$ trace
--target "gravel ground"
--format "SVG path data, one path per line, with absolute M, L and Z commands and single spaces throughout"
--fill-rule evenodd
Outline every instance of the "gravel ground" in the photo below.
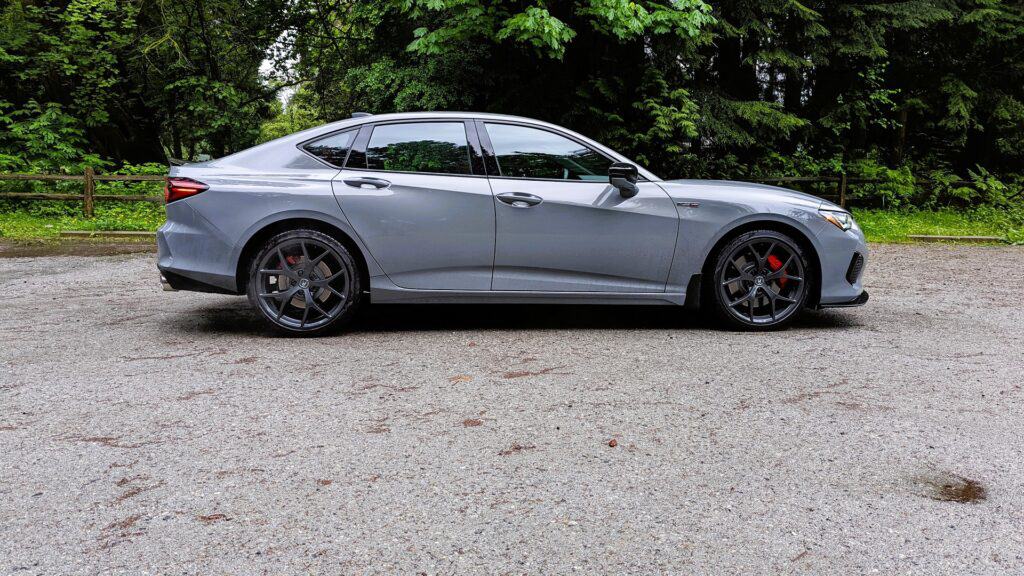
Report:
M 668 308 L 521 307 L 376 307 L 362 318 L 353 332 L 319 340 L 267 337 L 242 298 L 159 291 L 153 255 L 0 259 L 0 286 L 5 302 L 0 334 L 0 574 L 545 574 L 594 573 L 1003 574 L 1024 572 L 1024 391 L 1024 309 L 1021 305 L 1022 248 L 876 245 L 866 280 L 873 299 L 865 308 L 807 314 L 794 329 L 774 335 L 715 331 Z

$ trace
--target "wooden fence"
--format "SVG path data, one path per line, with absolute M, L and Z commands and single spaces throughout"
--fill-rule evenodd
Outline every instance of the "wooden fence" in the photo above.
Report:
M 0 181 L 83 181 L 83 190 L 81 194 L 27 193 L 10 193 L 0 192 L 0 199 L 52 200 L 59 201 L 82 201 L 85 217 L 93 217 L 95 201 L 149 202 L 160 203 L 164 201 L 163 196 L 116 194 L 95 194 L 96 182 L 112 181 L 123 182 L 164 182 L 165 176 L 158 175 L 98 175 L 90 168 L 86 168 L 83 175 L 43 174 L 0 174 Z M 793 177 L 788 176 L 756 179 L 752 181 L 768 184 L 835 184 L 835 194 L 821 196 L 836 201 L 840 206 L 847 207 L 849 187 L 864 184 L 879 184 L 887 181 L 881 179 L 855 178 L 844 174 L 837 176 Z M 945 184 L 959 186 L 974 186 L 972 181 L 954 181 Z M 916 183 L 923 184 L 931 183 L 926 179 L 917 179 Z
M 5 174 L 0 174 L 0 181 L 83 181 L 83 190 L 81 194 L 37 193 L 14 193 L 0 192 L 0 199 L 50 200 L 59 201 L 82 201 L 84 215 L 90 218 L 94 216 L 95 201 L 147 202 L 162 203 L 164 200 L 163 196 L 131 194 L 96 194 L 96 182 L 164 182 L 167 177 L 160 175 L 97 175 L 92 168 L 86 168 L 83 175 L 51 174 L 25 174 L 21 173 Z

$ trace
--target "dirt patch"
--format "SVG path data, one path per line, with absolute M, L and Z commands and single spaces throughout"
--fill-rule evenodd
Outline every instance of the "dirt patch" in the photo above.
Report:
M 201 515 L 197 516 L 198 520 L 206 524 L 210 524 L 222 521 L 230 521 L 229 517 L 222 513 L 216 513 L 215 514 L 205 515 Z
M 483 425 L 483 420 L 473 418 L 469 418 L 462 421 L 462 425 L 465 427 L 477 427 Z
M 512 379 L 551 374 L 565 375 L 569 373 L 557 372 L 553 371 L 565 368 L 565 366 L 558 366 L 545 368 L 535 371 L 512 371 L 504 373 L 503 376 L 506 379 Z
M 53 256 L 105 256 L 140 253 L 156 253 L 156 245 L 152 240 L 138 241 L 103 242 L 84 240 L 43 240 L 41 241 L 0 241 L 0 258 L 31 258 Z
M 980 482 L 955 474 L 940 473 L 932 476 L 926 476 L 916 479 L 923 489 L 923 495 L 936 501 L 963 503 L 977 503 L 987 499 L 987 490 Z
M 145 531 L 135 527 L 141 515 L 133 515 L 123 519 L 112 522 L 102 529 L 99 539 L 100 550 L 108 550 L 119 544 L 131 540 L 132 537 L 144 535 Z
M 521 445 L 517 443 L 513 443 L 510 447 L 500 451 L 498 455 L 504 456 L 508 456 L 528 450 L 536 449 L 536 445 Z
M 133 442 L 123 442 L 120 436 L 93 436 L 74 435 L 61 438 L 64 441 L 77 442 L 100 445 L 105 447 L 127 449 L 133 449 L 152 444 L 159 443 L 155 441 Z

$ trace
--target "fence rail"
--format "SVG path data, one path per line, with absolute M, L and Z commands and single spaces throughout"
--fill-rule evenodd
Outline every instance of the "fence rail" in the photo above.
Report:
M 32 174 L 20 173 L 0 174 L 0 181 L 83 181 L 83 190 L 81 194 L 39 193 L 14 193 L 0 192 L 0 199 L 48 200 L 57 201 L 83 201 L 83 211 L 86 217 L 90 218 L 94 217 L 95 201 L 147 202 L 163 203 L 163 196 L 131 194 L 96 194 L 96 182 L 164 182 L 165 176 L 158 175 L 97 175 L 92 168 L 85 168 L 83 175 L 63 174 Z
M 92 168 L 86 168 L 82 175 L 62 174 L 32 174 L 20 173 L 0 174 L 0 181 L 83 181 L 83 192 L 79 194 L 37 193 L 12 193 L 0 192 L 0 199 L 48 200 L 57 201 L 83 201 L 83 211 L 86 217 L 93 218 L 95 201 L 146 202 L 160 203 L 164 201 L 163 197 L 154 195 L 96 194 L 95 182 L 164 182 L 165 176 L 158 175 L 106 175 L 96 174 Z M 837 176 L 793 177 L 785 176 L 753 179 L 754 182 L 769 184 L 836 184 L 836 194 L 824 197 L 836 199 L 840 206 L 846 207 L 848 200 L 848 190 L 851 185 L 872 184 L 880 184 L 887 181 L 880 179 L 848 177 L 845 173 Z M 944 183 L 949 185 L 962 186 L 974 185 L 972 181 L 961 180 Z M 914 179 L 921 184 L 928 184 L 933 182 L 927 179 Z

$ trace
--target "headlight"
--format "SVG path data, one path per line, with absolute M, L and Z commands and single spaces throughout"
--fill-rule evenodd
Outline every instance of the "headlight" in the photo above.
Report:
M 849 212 L 834 210 L 820 209 L 819 212 L 825 219 L 837 227 L 844 231 L 850 230 L 855 224 L 852 216 Z

